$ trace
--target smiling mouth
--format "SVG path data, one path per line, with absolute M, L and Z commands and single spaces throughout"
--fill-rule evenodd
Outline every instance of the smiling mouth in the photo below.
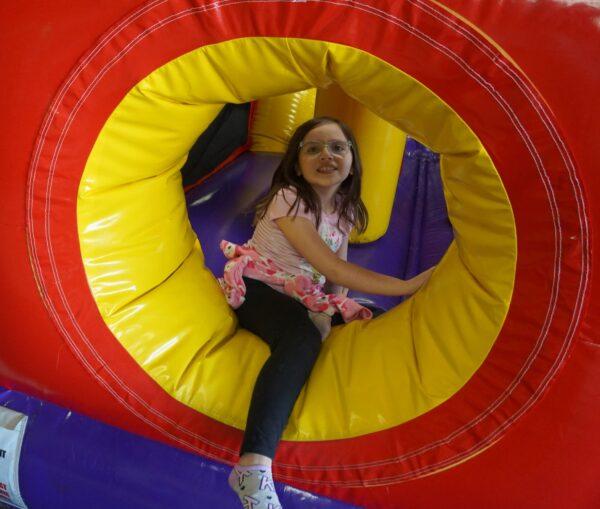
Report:
M 323 174 L 330 174 L 336 171 L 336 169 L 335 167 L 331 167 L 327 166 L 329 167 L 322 167 L 317 169 L 317 172 Z

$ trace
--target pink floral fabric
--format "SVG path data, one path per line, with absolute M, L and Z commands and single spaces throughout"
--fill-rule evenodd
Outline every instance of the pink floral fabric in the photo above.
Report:
M 246 288 L 243 280 L 243 276 L 258 280 L 268 284 L 281 287 L 281 291 L 300 302 L 311 311 L 325 313 L 331 316 L 337 312 L 341 314 L 345 322 L 357 319 L 368 319 L 372 318 L 372 312 L 352 299 L 338 294 L 325 294 L 321 284 L 313 282 L 309 277 L 302 275 L 292 275 L 280 269 L 273 260 L 260 255 L 257 251 L 247 244 L 241 246 L 227 241 L 222 240 L 220 244 L 221 249 L 228 260 L 225 266 L 223 278 L 218 279 L 230 306 L 235 309 L 242 305 L 245 299 Z

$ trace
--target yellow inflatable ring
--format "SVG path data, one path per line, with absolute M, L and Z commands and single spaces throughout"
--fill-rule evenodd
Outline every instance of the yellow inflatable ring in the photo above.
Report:
M 355 322 L 335 329 L 322 354 L 284 434 L 286 440 L 329 440 L 363 435 L 398 425 L 438 406 L 461 388 L 485 359 L 503 323 L 511 296 L 516 250 L 513 217 L 503 186 L 484 148 L 460 118 L 432 92 L 402 72 L 368 53 L 342 45 L 301 39 L 245 38 L 200 48 L 163 65 L 135 86 L 123 99 L 103 127 L 88 160 L 80 184 L 77 211 L 81 251 L 91 291 L 110 330 L 148 375 L 177 400 L 223 423 L 243 429 L 254 379 L 269 352 L 265 345 L 244 331 L 235 332 L 235 321 L 212 274 L 203 265 L 202 252 L 187 219 L 179 172 L 194 138 L 213 120 L 223 103 L 240 102 L 312 87 L 325 87 L 334 81 L 404 130 L 411 131 L 441 155 L 448 208 L 456 239 L 427 288 L 403 305 L 370 322 Z M 495 217 L 493 230 L 482 220 L 493 209 Z M 429 116 L 417 115 L 416 108 L 427 110 Z

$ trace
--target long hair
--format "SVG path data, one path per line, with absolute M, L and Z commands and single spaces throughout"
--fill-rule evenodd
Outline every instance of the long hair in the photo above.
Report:
M 330 123 L 337 124 L 341 129 L 347 140 L 351 142 L 352 161 L 351 174 L 343 181 L 338 189 L 336 211 L 339 215 L 338 228 L 341 221 L 353 225 L 359 233 L 365 232 L 368 222 L 368 212 L 360 196 L 361 186 L 362 167 L 356 140 L 350 128 L 344 123 L 337 119 L 325 116 L 311 119 L 299 126 L 289 141 L 287 149 L 273 176 L 270 190 L 257 204 L 256 209 L 255 224 L 266 214 L 267 209 L 277 192 L 284 188 L 294 188 L 298 194 L 295 201 L 290 207 L 288 214 L 293 211 L 296 216 L 301 200 L 305 205 L 305 212 L 314 214 L 317 220 L 316 228 L 320 226 L 322 210 L 318 196 L 309 183 L 304 179 L 299 170 L 299 150 L 300 144 L 308 133 L 317 126 Z

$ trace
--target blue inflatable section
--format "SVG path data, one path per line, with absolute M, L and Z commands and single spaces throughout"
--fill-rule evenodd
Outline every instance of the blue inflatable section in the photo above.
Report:
M 0 388 L 0 405 L 27 415 L 28 419 L 21 455 L 19 473 L 21 494 L 29 509 L 240 509 L 239 501 L 226 484 L 230 467 L 124 431 L 21 393 Z M 278 493 L 285 509 L 348 509 L 357 507 L 308 493 L 276 482 Z

